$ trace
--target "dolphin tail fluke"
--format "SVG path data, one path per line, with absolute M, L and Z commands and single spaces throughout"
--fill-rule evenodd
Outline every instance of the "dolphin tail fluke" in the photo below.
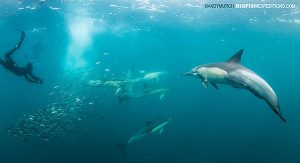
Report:
M 115 145 L 121 150 L 122 154 L 126 155 L 127 153 L 127 144 L 116 143 Z
M 277 106 L 272 105 L 272 104 L 267 102 L 268 104 L 271 108 L 273 112 L 277 115 L 278 115 L 279 118 L 285 123 L 287 123 L 286 119 L 284 117 L 281 112 L 280 106 L 279 105 Z
M 281 113 L 282 112 L 277 112 L 279 113 L 276 113 L 279 117 L 284 123 L 287 123 L 286 119 L 285 119 Z

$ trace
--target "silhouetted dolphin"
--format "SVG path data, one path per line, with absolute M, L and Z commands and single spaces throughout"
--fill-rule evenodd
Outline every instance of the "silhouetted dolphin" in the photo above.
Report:
M 239 51 L 228 60 L 226 62 L 212 63 L 208 64 L 200 65 L 194 68 L 189 72 L 188 72 L 181 75 L 188 76 L 193 76 L 201 79 L 203 85 L 207 88 L 209 82 L 218 90 L 217 84 L 225 84 L 230 85 L 235 88 L 239 88 L 248 90 L 253 93 L 257 97 L 263 99 L 280 118 L 284 122 L 286 122 L 285 118 L 282 116 L 277 96 L 273 90 L 267 82 L 255 73 L 249 69 L 240 64 L 242 54 L 244 50 L 243 48 Z
M 131 144 L 133 142 L 142 138 L 147 135 L 154 134 L 152 133 L 158 132 L 160 135 L 163 132 L 164 128 L 171 120 L 172 119 L 166 118 L 155 121 L 147 121 L 145 126 L 135 134 L 131 137 L 128 139 L 127 144 Z
M 131 99 L 135 99 L 143 97 L 158 95 L 159 95 L 159 99 L 162 100 L 165 96 L 165 94 L 169 91 L 171 91 L 167 88 L 158 88 L 154 89 L 145 91 L 137 92 L 130 92 L 132 91 L 126 92 L 127 91 L 123 92 L 120 91 L 118 92 L 117 93 L 119 100 L 120 103 L 124 101 L 127 101 Z
M 127 144 L 122 144 L 118 143 L 116 144 L 121 150 L 123 154 L 126 154 L 127 146 L 132 143 L 144 137 L 144 136 L 152 134 L 157 133 L 161 134 L 166 126 L 172 119 L 168 118 L 165 118 L 154 121 L 147 121 L 144 127 L 141 129 L 131 137 L 130 137 L 126 143 Z

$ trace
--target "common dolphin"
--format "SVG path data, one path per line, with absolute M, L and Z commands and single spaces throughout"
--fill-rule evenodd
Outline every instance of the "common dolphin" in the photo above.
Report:
M 160 76 L 162 75 L 166 75 L 168 73 L 166 72 L 150 72 L 152 73 L 145 74 L 143 78 L 145 80 L 151 80 L 156 79 L 154 80 L 158 81 Z
M 109 80 L 105 81 L 97 80 L 90 80 L 88 84 L 89 86 L 100 87 L 119 87 L 128 83 L 129 83 L 128 81 L 124 80 Z
M 159 96 L 160 100 L 164 98 L 166 92 L 170 91 L 169 90 L 168 88 L 158 88 L 160 89 L 155 89 L 148 92 L 147 94 L 148 96 L 155 95 L 160 95 L 160 98 Z
M 159 80 L 160 76 L 165 75 L 169 74 L 167 73 L 169 72 L 162 71 L 159 71 L 155 72 L 151 72 L 144 75 L 143 77 L 134 79 L 134 80 L 131 81 L 134 82 L 142 82 L 155 80 L 157 83 Z
M 133 91 L 125 92 L 127 91 L 123 92 L 119 91 L 117 94 L 119 98 L 119 102 L 127 101 L 127 100 L 139 98 L 143 97 L 159 95 L 159 99 L 162 100 L 165 96 L 165 94 L 169 91 L 171 91 L 167 88 L 156 88 L 158 89 L 153 89 L 145 91 L 137 92 L 131 92 Z
M 245 89 L 250 91 L 257 97 L 264 100 L 270 107 L 279 117 L 284 123 L 286 120 L 281 113 L 280 108 L 279 102 L 276 94 L 267 82 L 259 76 L 254 72 L 240 64 L 241 59 L 244 49 L 241 49 L 229 59 L 226 62 L 212 63 L 200 65 L 194 68 L 189 72 L 184 73 L 181 75 L 188 76 L 193 76 L 202 80 L 202 84 L 207 88 L 209 83 L 213 85 L 217 90 L 218 88 L 216 84 L 225 84 L 230 85 L 235 88 Z
M 141 139 L 145 136 L 150 135 L 156 133 L 161 134 L 166 126 L 172 119 L 168 118 L 165 118 L 154 121 L 147 121 L 144 127 L 141 129 L 131 137 L 129 138 L 125 144 L 115 144 L 123 151 L 121 152 L 126 153 L 127 147 L 130 144 L 140 139 Z
M 133 142 L 142 138 L 147 135 L 149 135 L 158 132 L 160 134 L 162 133 L 165 127 L 171 120 L 172 119 L 166 118 L 155 121 L 147 121 L 144 127 L 131 137 L 128 139 L 127 144 L 133 143 Z
M 95 87 L 101 87 L 106 88 L 110 87 L 111 88 L 115 88 L 115 94 L 117 94 L 124 89 L 125 89 L 133 84 L 129 81 L 125 80 L 110 80 L 106 81 L 96 80 L 91 80 L 88 82 L 88 86 Z

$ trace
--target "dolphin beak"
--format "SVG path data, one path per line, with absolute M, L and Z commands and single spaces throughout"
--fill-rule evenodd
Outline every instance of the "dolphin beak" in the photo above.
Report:
M 183 76 L 193 76 L 193 73 L 191 72 L 186 72 L 181 74 Z

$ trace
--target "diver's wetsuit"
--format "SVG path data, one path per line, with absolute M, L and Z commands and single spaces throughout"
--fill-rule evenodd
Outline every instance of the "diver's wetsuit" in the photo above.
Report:
M 24 76 L 27 81 L 33 83 L 43 84 L 43 80 L 39 78 L 32 73 L 33 69 L 33 67 L 31 63 L 28 63 L 26 67 L 19 67 L 14 61 L 11 57 L 14 52 L 21 47 L 22 43 L 25 38 L 25 32 L 20 30 L 17 30 L 21 32 L 21 36 L 19 41 L 17 45 L 12 49 L 5 54 L 5 60 L 2 60 L 0 57 L 0 63 L 3 67 L 19 76 Z

